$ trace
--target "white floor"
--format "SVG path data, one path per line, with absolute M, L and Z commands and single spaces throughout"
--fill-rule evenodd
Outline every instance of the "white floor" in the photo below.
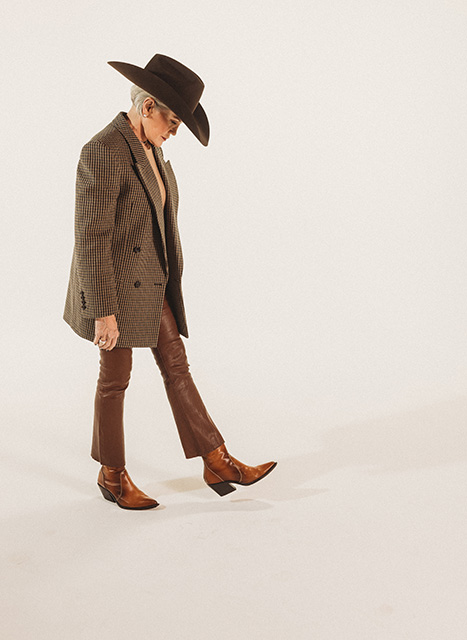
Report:
M 202 483 L 200 460 L 185 461 L 173 432 L 166 436 L 165 453 L 156 464 L 154 452 L 130 441 L 135 453 L 128 467 L 135 481 L 164 506 L 149 512 L 127 512 L 103 500 L 95 484 L 97 466 L 87 454 L 88 433 L 82 428 L 76 447 L 69 447 L 69 435 L 81 422 L 66 411 L 51 413 L 44 408 L 30 413 L 25 427 L 11 410 L 2 462 L 3 500 L 1 537 L 2 581 L 0 636 L 9 640 L 178 639 L 235 639 L 243 637 L 308 640 L 465 640 L 467 632 L 467 502 L 466 435 L 467 398 L 456 396 L 423 408 L 320 430 L 313 418 L 313 446 L 280 455 L 271 439 L 261 443 L 258 436 L 233 453 L 251 463 L 264 462 L 275 452 L 279 467 L 265 480 L 221 499 Z M 50 420 L 58 426 L 55 435 L 50 429 Z

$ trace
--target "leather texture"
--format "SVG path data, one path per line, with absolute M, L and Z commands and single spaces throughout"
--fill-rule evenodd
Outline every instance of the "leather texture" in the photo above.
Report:
M 184 452 L 187 458 L 203 455 L 224 443 L 224 439 L 218 430 L 206 408 L 191 376 L 185 348 L 167 300 L 165 300 L 159 337 L 158 346 L 151 350 L 159 368 L 163 379 L 167 395 L 177 427 Z
M 134 484 L 125 468 L 110 468 L 106 466 L 102 466 L 99 472 L 98 479 L 98 484 L 103 490 L 104 497 L 117 503 L 119 507 L 126 509 L 140 510 L 154 508 L 160 504 L 157 501 L 147 495 Z M 109 492 L 111 496 L 105 493 Z
M 187 458 L 204 455 L 223 444 L 224 440 L 207 411 L 190 373 L 185 348 L 168 301 L 164 299 L 163 308 L 157 348 L 151 350 L 161 372 L 184 452 Z M 110 351 L 100 350 L 100 372 L 96 390 L 93 438 L 91 456 L 102 464 L 114 467 L 124 466 L 125 462 L 123 417 L 125 392 L 129 384 L 132 364 L 132 350 L 128 348 L 116 348 Z
M 273 470 L 277 464 L 276 462 L 270 462 L 255 466 L 249 466 L 235 459 L 227 450 L 225 443 L 203 457 L 204 463 L 204 479 L 206 483 L 210 485 L 225 482 L 230 482 L 242 485 L 250 485 L 260 480 Z
M 154 157 L 166 189 L 166 201 L 164 209 L 157 180 L 143 147 L 129 125 L 124 112 L 120 112 L 109 125 L 96 135 L 83 147 L 77 169 L 75 212 L 75 241 L 64 313 L 64 319 L 79 336 L 92 341 L 94 337 L 94 318 L 115 314 L 120 332 L 116 347 L 157 347 L 164 296 L 169 299 L 180 334 L 188 338 L 188 332 L 181 285 L 183 259 L 177 221 L 178 209 L 178 188 L 170 162 L 165 162 L 161 148 L 153 147 Z

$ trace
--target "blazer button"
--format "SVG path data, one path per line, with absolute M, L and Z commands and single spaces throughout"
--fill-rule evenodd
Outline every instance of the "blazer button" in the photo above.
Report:
M 139 288 L 141 286 L 141 282 L 140 281 L 136 281 L 134 284 L 135 289 L 136 288 Z
M 133 248 L 133 250 L 135 253 L 139 253 L 141 251 L 141 247 L 137 246 Z

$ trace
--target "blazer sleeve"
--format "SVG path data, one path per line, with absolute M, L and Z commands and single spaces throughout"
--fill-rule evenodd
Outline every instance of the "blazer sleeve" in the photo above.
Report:
M 81 314 L 87 318 L 97 318 L 118 313 L 115 276 L 111 249 L 115 220 L 116 207 L 120 189 L 121 167 L 109 148 L 98 141 L 91 141 L 83 147 L 77 169 L 75 217 L 75 253 L 81 300 Z

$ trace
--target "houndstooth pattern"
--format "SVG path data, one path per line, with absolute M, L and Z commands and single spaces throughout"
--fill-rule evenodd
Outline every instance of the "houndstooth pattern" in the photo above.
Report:
M 120 334 L 116 347 L 157 347 L 164 294 L 170 303 L 180 334 L 188 338 L 188 333 L 181 286 L 183 259 L 177 223 L 178 191 L 174 174 L 169 162 L 164 161 L 161 148 L 154 148 L 155 158 L 166 188 L 166 204 L 164 210 L 156 177 L 141 145 L 121 111 L 110 124 L 97 134 L 83 147 L 77 169 L 75 217 L 75 241 L 64 313 L 64 319 L 78 335 L 88 340 L 94 340 L 94 318 L 115 314 Z

